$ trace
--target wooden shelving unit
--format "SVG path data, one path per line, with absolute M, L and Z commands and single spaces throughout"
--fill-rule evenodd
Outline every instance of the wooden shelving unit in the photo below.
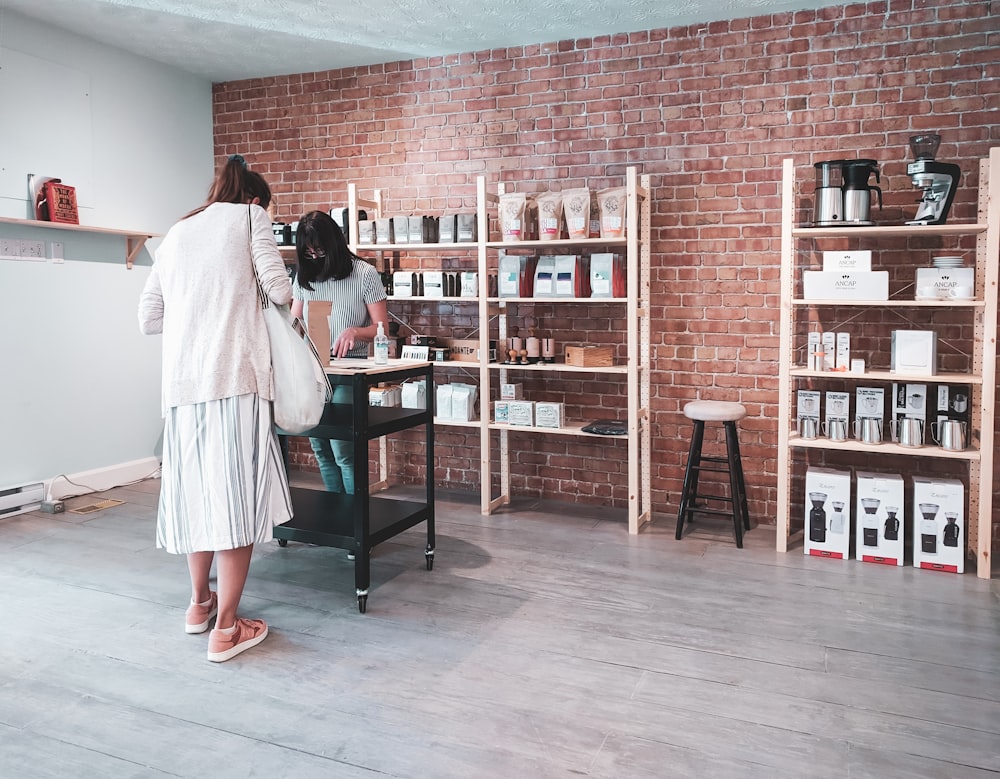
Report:
M 796 188 L 794 161 L 784 159 L 782 175 L 781 285 L 779 392 L 777 551 L 786 552 L 789 544 L 792 477 L 798 454 L 810 448 L 855 453 L 881 453 L 916 458 L 915 465 L 933 470 L 933 460 L 966 462 L 968 469 L 967 555 L 975 557 L 977 575 L 982 579 L 991 577 L 991 553 L 996 382 L 996 351 L 998 291 L 998 261 L 1000 257 L 1000 149 L 992 149 L 988 158 L 980 162 L 977 222 L 964 224 L 808 228 L 795 226 Z M 804 379 L 814 383 L 829 380 L 863 383 L 921 382 L 971 385 L 971 428 L 978 437 L 978 444 L 964 451 L 948 451 L 932 445 L 916 448 L 887 443 L 872 445 L 853 440 L 833 442 L 821 438 L 805 440 L 794 434 L 794 394 Z M 879 307 L 890 310 L 937 309 L 965 312 L 971 321 L 971 371 L 961 374 L 949 373 L 920 376 L 901 375 L 887 371 L 868 371 L 862 374 L 808 370 L 795 362 L 795 324 L 807 315 L 822 323 L 824 308 L 833 307 Z M 923 236 L 976 237 L 975 272 L 976 299 L 964 301 L 907 300 L 899 292 L 888 301 L 853 301 L 805 300 L 794 295 L 802 266 L 800 261 L 803 244 L 821 239 L 858 239 L 862 246 L 868 239 L 881 244 Z
M 49 230 L 57 230 L 117 236 L 123 236 L 126 241 L 126 266 L 128 270 L 132 268 L 136 257 L 148 239 L 161 236 L 155 233 L 94 227 L 37 220 L 30 220 L 1 217 L 0 223 L 17 225 L 29 228 L 39 228 Z

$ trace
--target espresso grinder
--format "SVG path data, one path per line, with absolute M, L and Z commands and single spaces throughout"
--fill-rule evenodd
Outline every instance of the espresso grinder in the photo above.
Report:
M 944 224 L 949 210 L 954 199 L 961 173 L 960 168 L 956 164 L 937 162 L 934 158 L 940 143 L 941 138 L 939 134 L 923 134 L 910 137 L 909 142 L 915 161 L 908 164 L 907 173 L 915 186 L 924 189 L 915 218 L 906 224 L 914 225 Z

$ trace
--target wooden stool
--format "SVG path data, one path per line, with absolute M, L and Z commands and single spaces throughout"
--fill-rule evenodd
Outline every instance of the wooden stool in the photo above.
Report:
M 686 404 L 683 409 L 684 416 L 694 421 L 694 425 L 677 520 L 676 539 L 681 540 L 685 520 L 692 521 L 694 513 L 731 516 L 733 521 L 737 547 L 742 549 L 744 529 L 749 530 L 750 525 L 744 477 L 739 450 L 736 423 L 747 415 L 746 408 L 739 403 L 718 401 L 693 401 Z M 705 422 L 721 422 L 725 428 L 727 457 L 702 455 Z M 728 496 L 698 494 L 699 473 L 703 471 L 725 473 L 729 475 L 730 492 Z M 728 510 L 703 507 L 699 500 L 721 501 L 731 505 Z

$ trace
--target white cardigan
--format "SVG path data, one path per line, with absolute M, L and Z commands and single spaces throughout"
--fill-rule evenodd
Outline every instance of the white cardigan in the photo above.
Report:
M 179 222 L 168 231 L 156 252 L 154 265 L 139 300 L 138 317 L 142 334 L 162 334 L 162 409 L 253 393 L 266 400 L 273 400 L 270 348 L 250 258 L 251 253 L 263 290 L 275 304 L 289 304 L 292 298 L 291 284 L 275 242 L 270 219 L 262 207 L 216 202 L 200 213 Z M 248 215 L 252 226 L 252 244 L 248 232 Z

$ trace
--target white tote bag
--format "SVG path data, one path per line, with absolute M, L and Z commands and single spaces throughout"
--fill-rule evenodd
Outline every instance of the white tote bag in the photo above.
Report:
M 291 317 L 288 306 L 277 306 L 269 301 L 263 311 L 270 341 L 272 370 L 274 385 L 273 413 L 275 425 L 286 433 L 294 435 L 300 434 L 316 426 L 319 422 L 326 403 L 332 394 L 327 376 L 314 346 L 299 319 Z
M 299 319 L 291 316 L 288 306 L 275 305 L 268 297 L 257 279 L 258 293 L 269 338 L 274 389 L 273 412 L 274 423 L 282 432 L 298 435 L 316 426 L 320 421 L 325 405 L 332 397 L 332 390 L 321 360 L 305 328 Z M 248 240 L 252 246 L 252 229 L 250 223 L 250 211 L 248 207 Z M 256 269 L 253 264 L 251 251 L 251 263 L 256 278 Z

